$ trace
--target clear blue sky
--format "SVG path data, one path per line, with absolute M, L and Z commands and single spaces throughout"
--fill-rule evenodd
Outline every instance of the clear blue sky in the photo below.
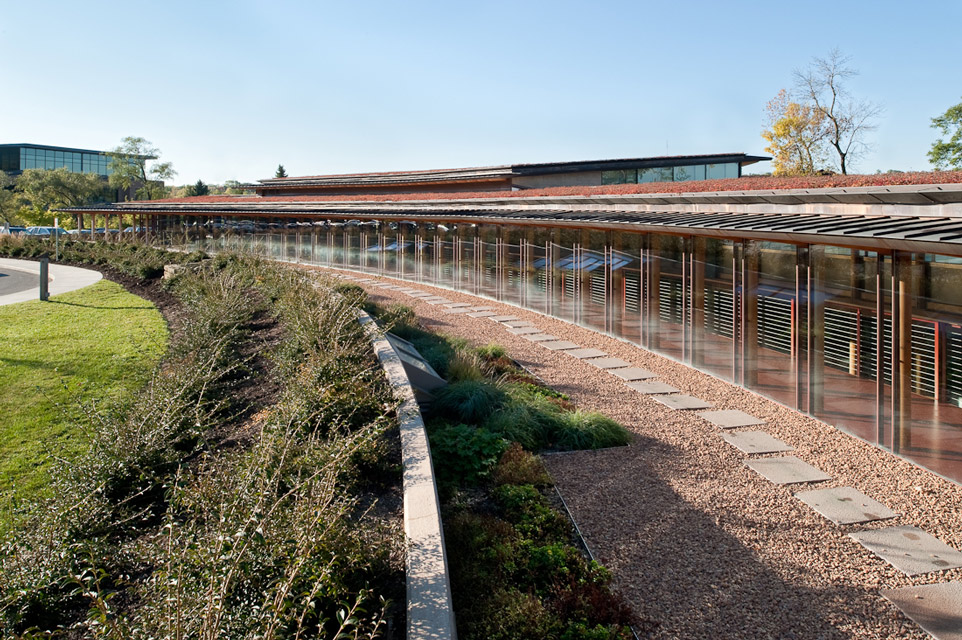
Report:
M 899 2 L 813 1 L 804 3 L 688 1 L 507 2 L 409 1 L 330 2 L 196 1 L 141 2 L 0 0 L 0 142 L 27 142 L 110 150 L 127 134 L 148 138 L 178 170 L 177 184 L 270 178 L 279 162 L 293 175 L 744 151 L 761 155 L 764 105 L 780 88 L 792 86 L 792 71 L 838 46 L 862 74 L 849 83 L 852 93 L 881 104 L 885 110 L 871 139 L 875 150 L 855 165 L 858 171 L 930 169 L 925 153 L 937 135 L 929 120 L 962 99 L 959 35 L 962 5 L 958 0 Z

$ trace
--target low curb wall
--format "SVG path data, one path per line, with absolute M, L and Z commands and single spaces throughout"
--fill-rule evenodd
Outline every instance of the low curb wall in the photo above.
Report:
M 435 484 L 429 446 L 423 420 L 412 389 L 399 356 L 369 315 L 361 311 L 360 321 L 369 335 L 377 357 L 394 392 L 402 401 L 397 411 L 400 429 L 403 469 L 404 524 L 406 545 L 407 640 L 456 640 L 456 629 L 440 513 L 440 506 Z

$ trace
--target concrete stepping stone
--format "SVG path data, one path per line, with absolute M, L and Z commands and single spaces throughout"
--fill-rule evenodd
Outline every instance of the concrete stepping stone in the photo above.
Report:
M 456 302 L 452 302 L 454 303 L 449 303 L 445 305 L 447 308 L 452 309 L 458 308 L 469 307 L 471 306 L 470 303 Z
M 505 326 L 516 328 L 524 326 L 534 326 L 533 322 L 522 320 L 516 320 L 514 321 L 506 321 L 501 324 L 507 325 Z
M 539 342 L 556 341 L 559 339 L 555 336 L 550 334 L 539 333 L 535 334 L 523 334 L 522 337 L 526 339 L 535 342 Z
M 636 367 L 627 367 L 629 368 L 608 369 L 607 371 L 612 374 L 627 381 L 645 380 L 646 379 L 657 377 L 656 374 L 644 369 Z M 706 406 L 711 406 L 710 404 Z
M 428 303 L 428 304 L 435 305 L 440 305 L 445 304 L 450 302 L 450 300 L 445 298 L 438 300 L 426 299 L 422 300 Z
M 831 480 L 832 477 L 811 465 L 794 456 L 778 457 L 746 460 L 744 464 L 775 484 L 780 485 Z
M 581 349 L 575 349 L 567 351 L 568 354 L 580 359 L 586 359 L 602 357 L 609 355 L 605 352 L 594 348 L 585 348 Z
M 443 312 L 446 314 L 454 314 L 469 313 L 473 310 L 466 308 L 461 308 L 447 309 Z
M 480 312 L 468 313 L 468 317 L 479 318 L 490 317 L 495 315 L 495 312 L 485 311 Z
M 851 487 L 835 488 L 802 492 L 795 494 L 797 498 L 824 517 L 837 524 L 853 524 L 893 518 L 898 515 L 889 508 L 866 495 Z
M 432 294 L 425 292 L 417 291 L 415 291 L 408 294 L 411 297 L 419 298 L 423 298 L 432 297 Z
M 473 311 L 492 311 L 493 309 L 492 307 L 488 306 L 475 306 L 470 308 Z
M 739 410 L 718 410 L 714 411 L 699 413 L 698 416 L 724 429 L 729 429 L 739 427 L 760 425 L 767 424 L 766 420 L 757 418 Z
M 703 409 L 713 406 L 711 402 L 706 401 L 699 398 L 688 395 L 678 394 L 680 395 L 673 395 L 653 396 L 653 399 L 664 405 L 676 410 L 682 410 Z
M 660 381 L 650 382 L 628 382 L 627 386 L 643 394 L 666 394 L 679 392 L 679 389 Z M 589 363 L 593 363 L 593 361 L 589 361 Z
M 546 341 L 538 343 L 542 346 L 551 350 L 564 350 L 581 348 L 580 346 L 572 342 L 561 340 L 557 340 L 553 341 Z
M 493 315 L 490 319 L 497 322 L 502 322 L 520 320 L 518 317 L 510 315 Z
M 745 453 L 753 454 L 776 453 L 794 451 L 793 447 L 767 433 L 759 431 L 747 431 L 749 432 L 729 433 L 722 434 L 722 438 L 727 442 Z
M 849 536 L 902 572 L 910 576 L 914 576 L 952 568 L 962 567 L 962 553 L 942 542 L 919 528 L 912 526 L 898 526 L 852 533 Z
M 618 358 L 610 357 L 608 358 L 598 358 L 589 360 L 589 364 L 601 369 L 617 369 L 628 368 L 632 367 L 630 363 Z
M 535 327 L 520 327 L 507 329 L 509 333 L 517 335 L 536 334 L 540 333 L 542 329 Z
M 901 611 L 937 640 L 962 640 L 962 582 L 952 581 L 953 582 L 881 590 L 881 595 L 890 601 Z

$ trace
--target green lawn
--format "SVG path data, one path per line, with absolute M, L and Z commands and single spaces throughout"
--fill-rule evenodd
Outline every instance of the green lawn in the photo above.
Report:
M 160 313 L 152 303 L 129 293 L 113 282 L 102 281 L 92 286 L 54 297 L 47 303 L 32 301 L 0 307 L 0 512 L 11 496 L 27 497 L 42 490 L 57 463 L 49 458 L 49 452 L 68 454 L 82 446 L 77 424 L 69 415 L 77 413 L 77 398 L 110 403 L 144 385 L 152 369 L 167 348 L 167 327 Z

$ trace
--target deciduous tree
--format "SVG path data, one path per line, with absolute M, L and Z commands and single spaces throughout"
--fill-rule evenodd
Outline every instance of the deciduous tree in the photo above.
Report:
M 856 99 L 849 94 L 844 84 L 858 73 L 848 66 L 849 58 L 843 55 L 838 49 L 834 49 L 827 58 L 815 58 L 806 69 L 795 71 L 796 84 L 800 94 L 824 120 L 824 125 L 827 129 L 826 140 L 838 157 L 841 174 L 847 174 L 850 163 L 870 149 L 865 137 L 876 128 L 875 122 L 881 112 L 881 108 L 872 102 Z
M 824 166 L 827 160 L 827 156 L 825 120 L 821 113 L 810 106 L 792 101 L 787 91 L 783 89 L 767 105 L 768 127 L 761 135 L 770 145 L 764 149 L 773 156 L 773 172 L 775 176 L 792 175 L 812 175 Z
M 136 186 L 135 199 L 147 200 L 165 196 L 167 191 L 163 184 L 164 180 L 172 179 L 176 174 L 171 162 L 153 163 L 148 166 L 148 161 L 159 159 L 160 151 L 143 138 L 129 136 L 124 138 L 121 144 L 111 152 L 109 167 L 112 172 L 110 179 L 111 185 L 127 191 Z
M 932 127 L 939 129 L 944 136 L 948 136 L 947 140 L 940 138 L 933 144 L 928 154 L 931 162 L 938 169 L 949 169 L 962 170 L 962 101 L 960 103 L 949 108 L 944 114 L 932 119 Z
M 76 173 L 62 167 L 53 170 L 35 169 L 27 169 L 17 178 L 15 190 L 19 205 L 19 216 L 31 225 L 52 225 L 57 214 L 54 209 L 81 206 L 103 198 L 105 184 L 98 175 L 89 173 Z

